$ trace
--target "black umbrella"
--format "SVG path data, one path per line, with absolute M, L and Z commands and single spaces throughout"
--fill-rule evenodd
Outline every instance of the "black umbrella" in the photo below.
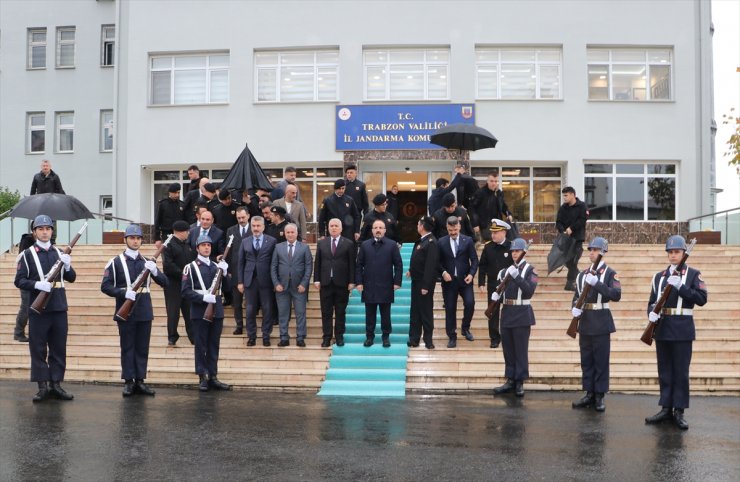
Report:
M 73 196 L 64 194 L 52 193 L 44 193 L 27 196 L 23 198 L 11 209 L 10 216 L 20 218 L 32 219 L 41 214 L 48 215 L 54 221 L 62 220 L 69 221 L 94 218 L 94 216 L 83 203 Z
M 549 253 L 547 258 L 548 266 L 548 275 L 559 268 L 563 267 L 568 261 L 572 259 L 575 254 L 575 242 L 571 237 L 564 233 L 560 233 L 556 238 Z
M 490 132 L 482 128 L 472 124 L 457 123 L 445 126 L 437 130 L 430 138 L 431 143 L 450 149 L 465 150 L 473 151 L 488 148 L 494 148 L 498 141 Z
M 261 188 L 271 192 L 273 185 L 246 144 L 245 147 L 236 160 L 229 172 L 220 185 L 220 189 L 237 190 L 242 191 Z

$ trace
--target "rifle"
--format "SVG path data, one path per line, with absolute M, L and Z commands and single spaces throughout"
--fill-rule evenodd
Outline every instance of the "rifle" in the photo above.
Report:
M 50 292 L 40 291 L 30 308 L 34 313 L 39 314 L 45 310 L 48 304 L 50 297 Z M 53 284 L 52 289 L 56 285 L 56 281 L 60 276 L 61 271 L 63 264 L 59 258 L 52 267 L 44 280 Z M 85 222 L 74 238 L 70 241 L 69 245 L 61 251 L 65 254 L 70 254 L 73 248 L 76 244 L 87 227 L 89 223 Z
M 588 284 L 584 283 L 584 286 L 580 296 L 577 300 L 575 307 L 581 310 L 583 306 L 592 286 Z M 575 340 L 577 332 L 578 324 L 580 320 L 581 316 L 575 317 L 574 315 L 566 332 L 566 334 Z M 595 274 L 598 267 L 602 259 L 604 252 L 601 250 L 596 260 L 589 270 L 590 273 Z
M 496 301 L 490 301 L 488 307 L 484 313 L 486 317 L 490 319 L 497 310 L 500 303 L 501 297 Z M 511 279 L 508 273 L 502 280 L 494 291 L 500 295 L 505 289 Z M 526 251 L 523 251 L 521 255 L 515 264 L 518 265 L 522 260 L 526 254 Z M 531 245 L 532 241 L 528 241 L 527 248 Z
M 123 322 L 127 321 L 135 303 L 135 300 L 126 299 L 115 314 L 115 319 Z M 148 269 L 144 269 L 137 277 L 133 283 L 130 290 L 137 291 L 146 283 L 150 273 Z M 160 256 L 171 240 L 174 234 L 170 234 L 165 241 L 157 250 L 151 260 L 154 261 Z
M 667 285 L 663 290 L 660 297 L 651 311 L 656 314 L 660 315 L 663 307 L 672 291 L 673 287 L 672 285 Z M 654 323 L 649 321 L 640 339 L 644 343 L 648 345 L 652 345 L 655 330 L 657 329 L 658 323 L 659 320 Z M 683 256 L 681 261 L 677 266 L 673 273 L 680 273 L 683 269 L 686 262 L 691 252 L 697 241 L 696 238 L 692 239 Z M 671 273 L 669 265 L 666 271 L 670 276 Z
M 212 284 L 209 290 L 209 294 L 213 294 L 217 293 L 221 286 L 223 278 L 223 273 L 221 269 L 218 269 L 217 273 L 213 280 Z M 213 321 L 215 309 L 215 303 L 208 303 L 203 316 L 203 319 L 209 322 Z M 230 235 L 229 240 L 221 259 L 227 259 L 233 242 L 234 235 Z

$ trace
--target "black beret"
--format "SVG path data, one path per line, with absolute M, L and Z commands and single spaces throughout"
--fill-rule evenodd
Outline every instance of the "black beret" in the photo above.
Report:
M 181 191 L 181 187 L 179 183 L 171 183 L 168 188 L 168 192 L 171 193 L 179 192 Z
M 215 193 L 216 191 L 216 186 L 212 183 L 206 183 L 203 187 L 204 190 L 211 193 Z
M 337 179 L 334 184 L 334 188 L 335 190 L 346 186 L 346 183 L 344 179 Z
M 282 216 L 285 216 L 287 212 L 286 209 L 281 206 L 272 206 L 271 208 L 271 212 L 278 214 Z
M 442 201 L 444 207 L 451 207 L 456 201 L 454 194 L 450 193 L 448 193 L 443 196 Z
M 387 200 L 387 196 L 384 194 L 380 193 L 375 196 L 372 201 L 374 205 L 380 205 L 384 204 Z
M 179 232 L 188 231 L 189 231 L 190 227 L 188 223 L 186 221 L 182 220 L 178 220 L 173 223 L 172 227 L 173 231 Z

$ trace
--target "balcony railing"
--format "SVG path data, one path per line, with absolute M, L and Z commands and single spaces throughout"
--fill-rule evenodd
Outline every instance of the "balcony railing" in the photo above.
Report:
M 735 245 L 740 244 L 740 207 L 688 219 L 689 227 L 689 231 L 706 231 L 704 230 L 719 231 L 721 234 L 721 243 Z

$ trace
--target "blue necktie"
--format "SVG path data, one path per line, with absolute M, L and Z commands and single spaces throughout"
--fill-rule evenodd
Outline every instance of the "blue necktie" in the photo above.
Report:
M 261 238 L 255 238 L 255 242 L 254 249 L 257 251 L 259 251 L 260 247 L 260 244 Z

